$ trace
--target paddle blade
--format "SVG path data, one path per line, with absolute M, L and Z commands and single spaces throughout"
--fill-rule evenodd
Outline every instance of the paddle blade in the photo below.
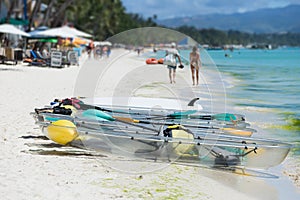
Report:
M 133 120 L 135 119 L 125 117 L 113 116 L 114 118 L 120 121 L 131 123 L 139 123 L 139 121 L 137 120 Z
M 89 109 L 85 111 L 82 114 L 82 116 L 95 119 L 95 117 L 98 121 L 98 119 L 100 120 L 102 119 L 110 121 L 115 121 L 115 119 L 110 115 L 106 113 L 99 110 L 93 109 Z
M 225 131 L 231 135 L 241 136 L 245 137 L 249 137 L 254 133 L 251 131 L 247 130 L 243 130 L 232 128 L 222 128 L 221 130 Z
M 189 110 L 187 111 L 179 112 L 175 112 L 171 114 L 170 114 L 166 117 L 180 117 L 189 115 L 193 114 L 197 112 L 197 110 Z
M 215 119 L 221 121 L 233 121 L 237 120 L 236 116 L 234 114 L 228 113 L 219 113 L 221 114 L 217 114 L 213 115 L 213 119 Z

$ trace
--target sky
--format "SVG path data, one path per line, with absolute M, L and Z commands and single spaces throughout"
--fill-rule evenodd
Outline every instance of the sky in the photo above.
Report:
M 293 4 L 300 4 L 300 0 L 121 0 L 127 12 L 133 13 L 137 13 L 145 18 L 152 17 L 155 13 L 159 20 L 170 18 L 192 16 L 204 14 L 213 14 L 217 13 L 221 14 L 240 13 L 251 11 L 264 8 L 271 8 L 284 7 Z

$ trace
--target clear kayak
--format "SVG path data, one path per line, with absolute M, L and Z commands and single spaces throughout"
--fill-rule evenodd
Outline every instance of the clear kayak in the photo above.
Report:
M 145 128 L 145 129 L 158 130 L 160 126 L 164 126 L 181 125 L 186 127 L 193 131 L 200 130 L 203 132 L 215 134 L 224 134 L 242 136 L 251 136 L 257 130 L 249 128 L 243 128 L 239 126 L 223 124 L 219 123 L 215 124 L 216 123 L 202 123 L 197 120 L 193 122 L 192 120 L 187 121 L 187 119 L 173 120 L 141 120 L 137 117 L 137 119 L 129 118 L 125 115 L 119 114 L 119 116 L 112 116 L 107 113 L 101 111 L 88 109 L 90 110 L 80 111 L 82 112 L 77 112 L 75 116 L 63 115 L 59 114 L 47 113 L 33 113 L 34 118 L 37 122 L 41 122 L 46 121 L 51 122 L 59 120 L 64 119 L 71 121 L 76 124 L 84 122 L 90 122 L 94 126 L 100 126 L 104 123 L 116 121 L 129 125 L 135 126 L 139 126 Z
M 162 125 L 174 125 L 179 124 L 192 129 L 196 129 L 205 130 L 206 132 L 220 134 L 220 133 L 232 135 L 247 136 L 251 136 L 256 130 L 246 127 L 250 125 L 247 123 L 242 115 L 227 113 L 218 113 L 216 114 L 202 113 L 198 110 L 174 110 L 175 108 L 179 109 L 180 107 L 175 105 L 177 101 L 173 100 L 146 98 L 134 98 L 134 103 L 141 104 L 141 102 L 148 101 L 147 107 L 137 106 L 139 107 L 130 107 L 119 104 L 112 106 L 115 108 L 109 107 L 105 107 L 112 103 L 112 97 L 108 100 L 105 98 L 101 98 L 103 105 L 98 106 L 87 104 L 80 100 L 76 99 L 70 99 L 62 100 L 62 105 L 53 109 L 47 107 L 40 109 L 35 109 L 34 118 L 35 116 L 36 121 L 55 121 L 61 119 L 66 119 L 74 122 L 81 119 L 85 120 L 89 119 L 93 119 L 97 121 L 113 121 L 117 120 L 126 123 L 134 123 L 143 125 L 145 127 L 158 127 Z M 165 105 L 170 104 L 167 109 L 157 108 L 153 108 L 149 105 L 156 105 L 161 102 Z M 196 104 L 191 101 L 188 105 L 194 104 Z M 113 98 L 116 99 L 122 100 L 122 98 Z
M 102 122 L 102 126 L 94 126 L 88 122 L 75 124 L 66 120 L 59 120 L 51 123 L 47 122 L 40 122 L 42 129 L 46 136 L 57 141 L 57 137 L 66 144 L 83 148 L 96 150 L 128 157 L 140 158 L 154 160 L 160 160 L 166 162 L 181 162 L 199 164 L 203 164 L 214 167 L 231 167 L 262 168 L 264 169 L 278 165 L 283 161 L 292 147 L 292 145 L 276 140 L 271 140 L 265 139 L 214 134 L 208 134 L 199 130 L 194 132 L 181 126 L 177 127 L 161 127 L 161 131 L 157 132 L 142 127 L 126 125 L 119 122 Z
M 183 107 L 176 105 L 176 100 L 168 100 L 145 98 L 135 98 L 129 103 L 116 103 L 116 98 L 104 99 L 80 99 L 72 98 L 54 101 L 55 106 L 36 109 L 32 115 L 47 137 L 57 143 L 63 145 L 69 145 L 128 157 L 165 162 L 179 162 L 223 168 L 239 167 L 246 168 L 269 168 L 280 164 L 285 158 L 293 145 L 275 140 L 248 137 L 256 130 L 248 128 L 244 115 L 228 113 L 215 113 L 203 112 L 201 107 L 195 106 L 196 98 Z M 160 102 L 164 106 L 157 106 Z M 125 99 L 119 98 L 120 101 Z
M 182 101 L 174 99 L 153 98 L 137 97 L 103 97 L 99 98 L 84 98 L 79 100 L 86 105 L 91 105 L 95 108 L 100 108 L 101 111 L 106 111 L 117 114 L 123 113 L 138 116 L 138 115 L 151 117 L 152 118 L 171 118 L 175 119 L 188 118 L 206 120 L 211 120 L 230 121 L 234 120 L 245 121 L 244 116 L 239 114 L 225 113 L 215 113 L 203 111 L 203 108 L 200 103 L 200 99 L 198 98 L 191 99 L 190 101 Z
M 190 119 L 212 121 L 216 122 L 219 121 L 224 121 L 229 123 L 236 122 L 244 122 L 245 120 L 244 116 L 239 114 L 227 113 L 217 113 L 205 112 L 202 107 L 199 103 L 199 98 L 195 98 L 189 101 L 181 101 L 173 99 L 153 98 L 131 97 L 132 98 L 118 97 L 105 97 L 101 98 L 78 98 L 69 98 L 61 100 L 55 100 L 50 104 L 54 105 L 67 106 L 71 106 L 75 109 L 80 110 L 94 109 L 106 112 L 113 114 L 126 114 L 148 118 L 163 119 Z M 47 107 L 43 109 L 47 109 Z

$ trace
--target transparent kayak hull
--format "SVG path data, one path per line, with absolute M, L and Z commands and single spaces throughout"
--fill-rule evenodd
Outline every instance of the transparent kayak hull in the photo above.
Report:
M 76 137 L 68 144 L 78 147 L 100 151 L 128 157 L 156 160 L 160 160 L 168 162 L 182 162 L 198 164 L 203 164 L 214 167 L 225 167 L 240 166 L 248 168 L 268 168 L 278 165 L 284 160 L 292 146 L 288 144 L 275 140 L 270 140 L 255 138 L 227 136 L 221 135 L 204 134 L 198 133 L 196 138 L 191 134 L 183 130 L 172 130 L 172 136 L 165 137 L 161 134 L 154 133 L 148 130 L 140 130 L 137 127 L 133 128 L 124 129 L 124 127 L 111 127 L 95 128 L 87 126 L 75 127 L 71 127 L 51 125 L 44 123 L 42 126 L 45 135 L 49 137 L 51 131 L 50 126 L 58 132 L 61 130 L 76 133 Z
M 77 105 L 81 106 L 81 110 L 75 109 L 75 113 L 71 115 L 53 114 L 54 113 L 43 112 L 45 108 L 38 112 L 33 113 L 36 123 L 40 126 L 47 137 L 59 144 L 68 145 L 105 152 L 128 157 L 155 160 L 160 160 L 166 162 L 178 162 L 198 164 L 202 164 L 214 167 L 236 167 L 259 168 L 268 168 L 280 164 L 285 158 L 292 147 L 292 145 L 275 140 L 270 140 L 250 137 L 255 130 L 247 127 L 248 126 L 243 115 L 226 113 L 215 114 L 211 113 L 205 113 L 198 107 L 193 110 L 185 105 L 184 108 L 179 103 L 160 99 L 152 100 L 140 98 L 136 98 L 129 104 L 116 103 L 114 99 L 107 100 L 102 98 L 100 103 L 90 102 L 90 105 L 83 103 Z M 166 105 L 161 107 L 152 105 L 162 103 Z M 100 106 L 96 109 L 93 105 Z

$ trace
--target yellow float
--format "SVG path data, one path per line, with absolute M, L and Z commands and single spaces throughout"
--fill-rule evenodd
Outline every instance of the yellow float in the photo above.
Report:
M 75 124 L 70 121 L 66 120 L 57 120 L 59 121 L 52 122 L 47 128 L 47 137 L 58 144 L 65 145 L 73 141 L 78 135 Z

